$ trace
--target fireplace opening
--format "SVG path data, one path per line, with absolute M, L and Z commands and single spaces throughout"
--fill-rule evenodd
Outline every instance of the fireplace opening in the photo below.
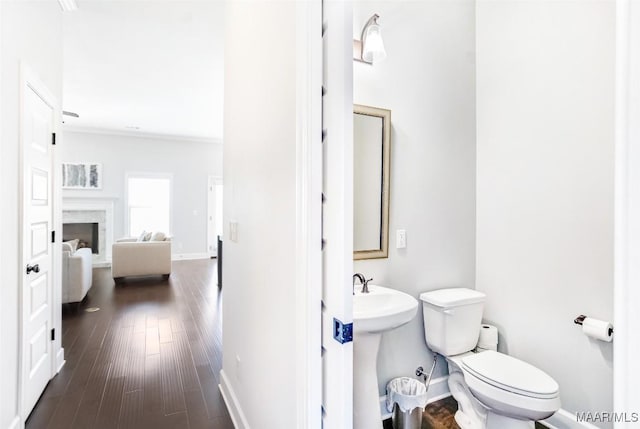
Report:
M 91 248 L 93 254 L 99 254 L 99 223 L 63 223 L 63 241 L 67 241 L 79 239 L 78 248 Z

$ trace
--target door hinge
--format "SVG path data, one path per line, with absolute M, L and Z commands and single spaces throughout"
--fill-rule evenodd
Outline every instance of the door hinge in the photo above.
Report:
M 55 339 L 55 328 L 52 328 L 51 331 L 51 341 L 54 341 Z
M 321 218 L 320 223 L 321 221 L 320 238 L 321 250 L 324 250 L 326 244 L 326 240 L 324 238 L 324 205 L 326 201 L 326 198 L 324 194 L 325 193 L 321 193 Z
M 51 242 L 54 243 L 55 243 L 55 231 L 52 231 L 51 234 Z
M 56 133 L 52 133 L 52 145 L 56 145 Z
M 333 320 L 333 334 L 335 340 L 342 344 L 343 344 L 353 341 L 353 323 L 346 324 L 335 318 Z

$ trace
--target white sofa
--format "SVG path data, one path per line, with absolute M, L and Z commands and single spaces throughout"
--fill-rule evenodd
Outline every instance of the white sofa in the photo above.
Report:
M 171 272 L 171 242 L 169 238 L 163 241 L 139 241 L 135 238 L 124 238 L 116 240 L 112 247 L 112 276 L 117 283 L 125 276 L 163 275 L 167 279 Z
M 74 252 L 71 246 L 63 244 L 62 259 L 62 303 L 74 303 L 82 301 L 85 297 L 92 284 L 92 252 L 90 248 L 81 248 Z

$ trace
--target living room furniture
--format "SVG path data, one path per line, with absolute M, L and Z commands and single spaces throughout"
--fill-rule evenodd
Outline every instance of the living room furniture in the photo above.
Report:
M 82 301 L 85 297 L 92 284 L 92 253 L 91 248 L 81 248 L 74 251 L 72 247 L 63 242 L 62 261 L 62 303 L 74 303 Z
M 123 238 L 117 240 L 112 246 L 112 276 L 116 282 L 120 282 L 123 277 L 132 276 L 162 275 L 167 279 L 171 272 L 171 242 L 169 238 L 162 241 L 139 241 L 135 238 Z

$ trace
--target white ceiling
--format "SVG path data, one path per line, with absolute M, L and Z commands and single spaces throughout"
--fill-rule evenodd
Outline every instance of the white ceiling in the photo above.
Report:
M 80 0 L 78 11 L 65 13 L 64 24 L 64 76 L 63 109 L 78 113 L 80 118 L 64 117 L 66 128 L 102 130 L 123 133 L 127 132 L 222 140 L 223 91 L 223 61 L 224 1 L 154 0 Z

